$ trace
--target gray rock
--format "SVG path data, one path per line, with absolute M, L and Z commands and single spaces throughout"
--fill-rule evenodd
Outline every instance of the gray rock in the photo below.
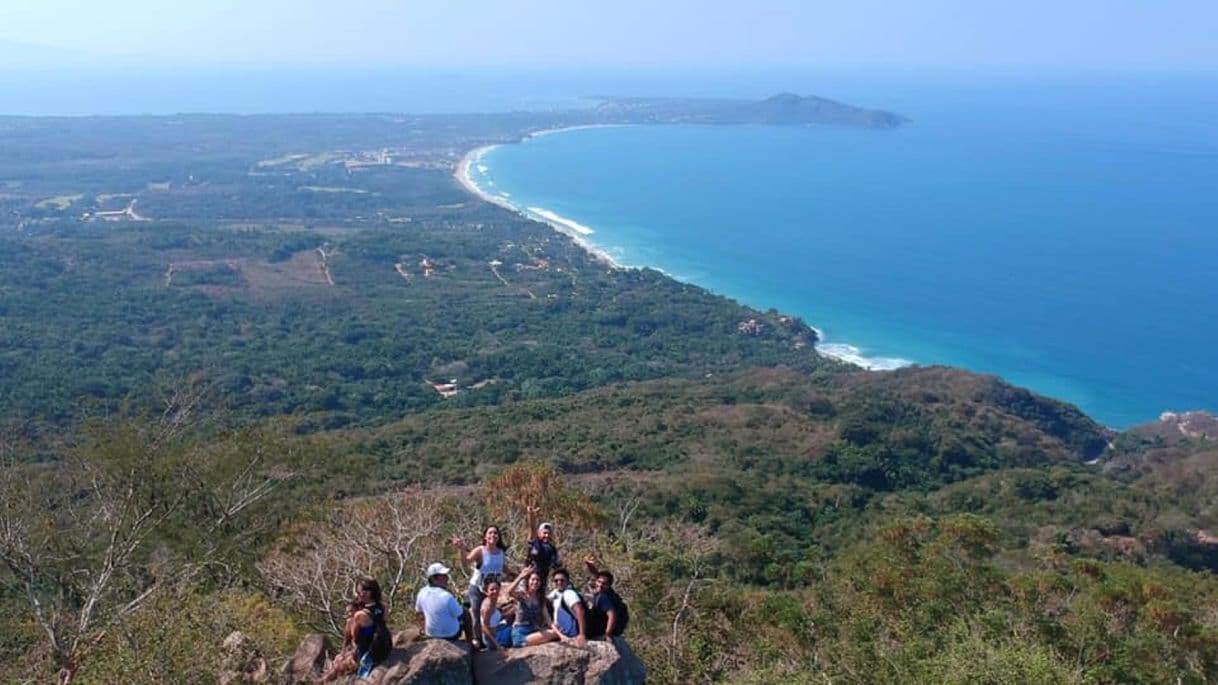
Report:
M 622 638 L 615 638 L 612 642 L 592 641 L 582 647 L 557 643 L 498 652 L 491 651 L 474 654 L 467 643 L 439 640 L 412 641 L 412 634 L 399 634 L 389 658 L 375 668 L 367 679 L 360 680 L 353 675 L 335 681 L 349 685 L 514 685 L 642 685 L 645 681 L 645 668 Z M 293 685 L 318 682 L 333 650 L 324 636 L 315 634 L 307 636 L 285 669 L 282 684 Z
M 645 682 L 645 668 L 621 638 L 616 638 L 613 642 L 591 641 L 584 647 L 555 643 L 498 652 L 483 652 L 474 656 L 474 674 L 476 683 L 534 684 L 541 685 L 639 685 Z
M 328 658 L 334 654 L 333 648 L 326 636 L 319 634 L 311 634 L 305 637 L 292 659 L 285 666 L 280 682 L 284 685 L 298 685 L 317 682 L 321 677 Z

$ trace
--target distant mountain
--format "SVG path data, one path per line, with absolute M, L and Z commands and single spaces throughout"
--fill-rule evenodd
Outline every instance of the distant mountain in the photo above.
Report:
M 782 93 L 763 100 L 633 97 L 611 97 L 595 98 L 601 101 L 594 111 L 598 117 L 608 123 L 678 123 L 800 125 L 823 124 L 858 126 L 872 128 L 894 128 L 909 120 L 889 111 L 861 108 L 821 97 Z

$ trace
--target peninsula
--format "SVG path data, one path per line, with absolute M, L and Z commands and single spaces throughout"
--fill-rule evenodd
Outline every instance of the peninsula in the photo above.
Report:
M 795 125 L 841 125 L 885 129 L 894 128 L 908 121 L 905 117 L 888 111 L 863 108 L 820 97 L 782 93 L 762 100 L 715 99 L 660 97 L 597 97 L 599 103 L 589 114 L 598 123 L 667 123 L 728 125 L 737 124 Z

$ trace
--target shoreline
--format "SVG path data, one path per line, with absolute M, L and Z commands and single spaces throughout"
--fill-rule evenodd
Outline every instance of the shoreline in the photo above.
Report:
M 510 202 L 507 198 L 487 192 L 477 185 L 470 176 L 471 168 L 480 160 L 483 155 L 505 143 L 498 143 L 478 147 L 467 152 L 459 162 L 454 172 L 454 177 L 463 188 L 480 199 L 513 212 L 525 218 L 549 225 L 555 231 L 570 238 L 595 260 L 613 269 L 623 269 L 628 268 L 615 261 L 608 253 L 592 244 L 586 238 L 593 230 L 566 219 L 548 210 L 532 208 L 521 208 Z M 582 125 L 540 130 L 527 135 L 521 141 L 531 138 L 563 131 L 613 126 L 617 125 Z
M 454 176 L 461 186 L 478 198 L 513 212 L 525 218 L 547 224 L 557 232 L 570 238 L 596 261 L 600 262 L 613 269 L 645 268 L 624 265 L 617 262 L 606 252 L 589 242 L 585 236 L 593 234 L 591 229 L 543 208 L 524 208 L 516 206 L 507 198 L 487 192 L 474 183 L 470 175 L 471 170 L 484 154 L 500 146 L 514 143 L 495 143 L 474 148 L 463 155 L 454 172 Z M 828 342 L 822 329 L 809 325 L 817 334 L 817 343 L 813 345 L 814 351 L 821 356 L 858 367 L 868 371 L 885 371 L 917 365 L 917 362 L 901 358 L 864 356 L 860 347 L 844 342 Z M 590 124 L 539 130 L 528 134 L 516 142 L 523 142 L 528 139 L 566 131 L 596 128 L 622 127 L 628 124 Z M 730 298 L 743 305 L 758 309 L 734 297 L 705 288 L 710 292 Z M 664 270 L 653 266 L 655 270 L 668 275 Z M 699 287 L 706 287 L 695 283 L 690 283 Z

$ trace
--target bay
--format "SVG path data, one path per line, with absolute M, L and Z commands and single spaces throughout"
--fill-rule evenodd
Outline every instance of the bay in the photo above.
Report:
M 1122 427 L 1153 419 L 1163 410 L 1218 409 L 1214 388 L 1218 387 L 1218 322 L 1209 317 L 1218 289 L 1212 273 L 1218 247 L 1218 81 L 1208 74 L 1007 79 L 976 74 L 930 83 L 891 78 L 880 87 L 842 81 L 834 94 L 909 115 L 912 123 L 892 131 L 839 128 L 648 126 L 572 130 L 495 148 L 482 155 L 471 176 L 480 187 L 520 207 L 555 213 L 594 230 L 584 238 L 625 265 L 649 266 L 756 306 L 799 315 L 824 333 L 822 348 L 880 369 L 905 364 L 948 364 L 997 375 L 1077 405 L 1107 425 Z

